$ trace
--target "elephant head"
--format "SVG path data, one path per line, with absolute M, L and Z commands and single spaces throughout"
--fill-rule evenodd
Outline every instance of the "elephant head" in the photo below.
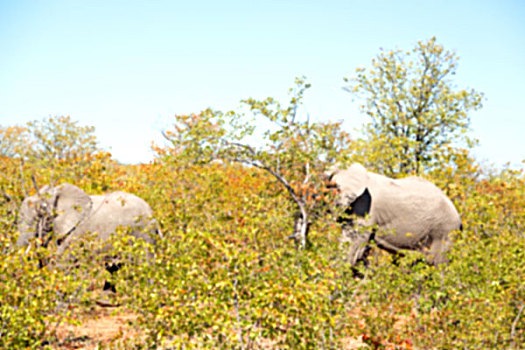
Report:
M 370 193 L 367 186 L 370 180 L 370 176 L 366 169 L 360 164 L 355 163 L 351 165 L 348 169 L 344 170 L 336 167 L 331 168 L 326 174 L 328 186 L 337 189 L 337 198 L 335 204 L 338 206 L 346 209 L 351 206 L 354 201 L 367 190 L 369 195 Z
M 294 214 L 294 219 L 293 234 L 288 237 L 297 241 L 307 235 L 313 219 L 319 212 L 334 214 L 341 213 L 338 219 L 339 224 L 345 218 L 346 228 L 349 228 L 348 222 L 351 214 L 357 214 L 363 217 L 370 209 L 370 194 L 364 185 L 366 182 L 367 171 L 360 165 L 353 166 L 359 172 L 359 177 L 341 181 L 341 177 L 339 168 L 335 166 L 330 168 L 322 174 L 322 179 L 328 189 L 336 189 L 334 202 L 317 201 L 317 194 L 310 194 L 316 203 L 315 214 L 309 213 L 304 210 L 297 210 Z M 359 201 L 355 201 L 358 195 L 364 195 Z M 366 203 L 365 198 L 368 199 L 368 208 L 363 207 Z
M 87 194 L 77 187 L 68 183 L 64 183 L 56 187 L 51 187 L 47 185 L 40 189 L 37 194 L 27 198 L 23 201 L 20 211 L 20 217 L 19 228 L 20 234 L 17 245 L 26 245 L 31 238 L 37 237 L 41 239 L 42 244 L 47 245 L 52 239 L 56 239 L 59 244 L 73 232 L 89 214 L 92 209 L 92 200 Z

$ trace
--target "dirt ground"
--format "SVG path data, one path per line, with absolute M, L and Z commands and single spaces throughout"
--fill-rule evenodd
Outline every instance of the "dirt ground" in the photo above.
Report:
M 97 307 L 93 312 L 80 316 L 81 325 L 73 325 L 64 323 L 59 326 L 56 332 L 59 341 L 55 345 L 55 349 L 85 349 L 87 350 L 96 349 L 101 345 L 108 345 L 114 340 L 120 338 L 128 339 L 138 336 L 137 332 L 132 326 L 132 322 L 136 320 L 137 316 L 131 312 L 120 308 L 109 308 Z
M 81 325 L 73 325 L 65 323 L 61 324 L 57 329 L 56 333 L 58 340 L 52 348 L 59 350 L 70 350 L 77 349 L 94 350 L 106 346 L 111 346 L 111 341 L 135 338 L 141 336 L 133 326 L 133 322 L 136 320 L 137 316 L 132 312 L 119 307 L 98 307 L 91 312 L 80 316 Z M 349 338 L 344 341 L 343 350 L 351 350 L 360 349 L 365 345 L 361 338 Z M 273 349 L 272 342 L 261 342 L 260 346 L 265 349 Z

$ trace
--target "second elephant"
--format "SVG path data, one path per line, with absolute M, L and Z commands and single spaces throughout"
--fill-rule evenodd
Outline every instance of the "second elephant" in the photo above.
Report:
M 337 204 L 345 209 L 347 215 L 343 215 L 341 219 L 343 226 L 343 240 L 350 243 L 348 258 L 352 264 L 365 259 L 369 241 L 374 240 L 379 247 L 392 253 L 396 253 L 402 250 L 418 250 L 426 254 L 429 261 L 437 265 L 445 261 L 445 254 L 450 246 L 449 231 L 461 229 L 461 222 L 459 214 L 451 201 L 442 191 L 429 181 L 415 176 L 399 179 L 393 179 L 367 171 L 361 164 L 354 164 L 346 169 L 336 169 L 329 174 L 330 181 L 338 190 Z M 351 219 L 352 213 L 357 219 Z
M 129 227 L 129 233 L 150 243 L 160 234 L 157 223 L 153 216 L 152 208 L 142 199 L 132 194 L 124 192 L 115 192 L 104 195 L 95 195 L 91 196 L 72 184 L 65 183 L 55 187 L 45 186 L 36 194 L 24 200 L 20 210 L 19 232 L 18 246 L 27 245 L 31 238 L 39 237 L 44 245 L 53 240 L 57 242 L 59 256 L 65 251 L 72 241 L 88 232 L 97 232 L 101 240 L 106 241 L 118 227 Z

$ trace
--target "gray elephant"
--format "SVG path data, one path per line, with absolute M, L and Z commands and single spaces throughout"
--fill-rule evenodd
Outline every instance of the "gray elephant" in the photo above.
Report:
M 53 239 L 58 245 L 57 253 L 60 256 L 75 238 L 80 237 L 87 232 L 97 232 L 102 241 L 107 240 L 118 227 L 129 227 L 129 233 L 150 243 L 160 234 L 157 223 L 153 216 L 152 208 L 143 200 L 132 194 L 124 192 L 115 192 L 104 195 L 98 195 L 90 196 L 79 188 L 69 183 L 64 183 L 56 187 L 44 186 L 34 195 L 25 199 L 21 205 L 19 225 L 20 235 L 17 242 L 19 246 L 28 245 L 30 238 L 39 237 L 43 245 L 48 245 Z
M 393 179 L 367 171 L 361 164 L 354 164 L 345 169 L 334 169 L 328 174 L 330 183 L 338 189 L 337 204 L 347 209 L 340 219 L 343 225 L 342 240 L 350 244 L 348 254 L 349 261 L 354 265 L 360 261 L 366 262 L 366 255 L 369 249 L 368 243 L 373 239 L 377 246 L 391 253 L 398 253 L 402 250 L 415 250 L 423 252 L 431 263 L 438 264 L 445 261 L 445 253 L 450 247 L 449 231 L 461 229 L 461 222 L 459 214 L 451 201 L 442 191 L 429 181 L 415 176 L 399 179 Z

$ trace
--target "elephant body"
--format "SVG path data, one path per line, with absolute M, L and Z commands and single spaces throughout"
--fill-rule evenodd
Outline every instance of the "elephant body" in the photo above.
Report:
M 367 171 L 361 164 L 354 164 L 348 168 L 341 170 L 334 170 L 330 175 L 330 180 L 339 190 L 337 204 L 346 209 L 346 213 L 357 216 L 356 220 L 343 218 L 343 240 L 350 243 L 349 258 L 352 264 L 364 259 L 368 248 L 368 242 L 373 239 L 379 247 L 395 254 L 401 250 L 416 250 L 424 252 L 431 263 L 438 264 L 444 261 L 444 253 L 449 249 L 450 241 L 448 235 L 451 230 L 461 229 L 461 221 L 458 212 L 450 200 L 442 191 L 429 181 L 415 176 L 399 179 L 393 179 Z M 368 225 L 374 228 L 367 230 Z
M 115 192 L 104 195 L 89 196 L 79 188 L 66 182 L 56 187 L 45 186 L 36 194 L 25 199 L 21 205 L 19 228 L 20 234 L 17 245 L 28 245 L 29 239 L 39 236 L 45 242 L 51 239 L 56 240 L 59 254 L 63 253 L 72 241 L 88 232 L 97 232 L 102 241 L 107 240 L 110 236 L 119 226 L 129 228 L 129 233 L 148 242 L 152 243 L 154 238 L 158 233 L 158 226 L 150 206 L 142 199 L 132 194 L 124 192 Z

